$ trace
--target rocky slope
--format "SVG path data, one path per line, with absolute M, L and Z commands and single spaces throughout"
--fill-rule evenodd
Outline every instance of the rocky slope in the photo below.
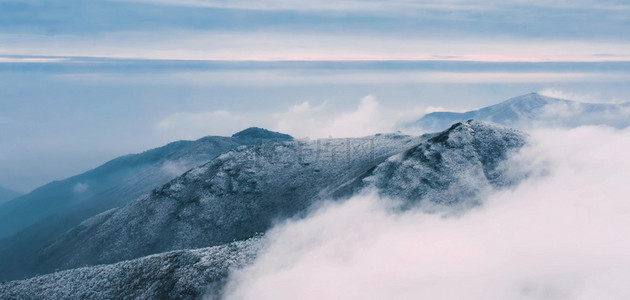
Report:
M 378 166 L 370 175 L 363 180 L 365 185 L 375 187 L 382 195 L 401 198 L 413 205 L 422 204 L 432 206 L 443 204 L 470 206 L 479 202 L 484 193 L 513 184 L 519 179 L 505 173 L 507 166 L 502 164 L 510 154 L 525 145 L 527 139 L 521 132 L 496 125 L 475 121 L 468 121 L 463 123 L 456 123 L 442 133 L 431 135 L 428 140 L 400 154 L 394 156 Z

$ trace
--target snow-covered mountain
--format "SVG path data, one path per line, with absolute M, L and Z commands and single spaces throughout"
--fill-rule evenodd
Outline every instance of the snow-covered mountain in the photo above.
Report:
M 309 207 L 320 200 L 350 196 L 361 189 L 375 187 L 383 194 L 401 198 L 410 204 L 429 202 L 434 205 L 474 204 L 484 188 L 498 188 L 506 185 L 500 163 L 510 152 L 525 144 L 525 136 L 518 131 L 481 122 L 469 121 L 454 125 L 444 132 L 416 137 L 397 134 L 382 134 L 364 138 L 272 143 L 236 148 L 197 168 L 193 169 L 152 192 L 122 207 L 108 211 L 83 222 L 46 248 L 31 256 L 18 266 L 7 268 L 7 272 L 27 276 L 78 267 L 123 261 L 168 251 L 218 246 L 237 240 L 243 240 L 264 232 L 278 220 L 306 213 Z
M 110 209 L 120 206 L 164 184 L 192 168 L 207 162 L 221 153 L 239 146 L 257 144 L 270 141 L 288 141 L 294 139 L 288 135 L 257 128 L 249 128 L 230 137 L 209 136 L 195 141 L 181 141 L 141 153 L 120 157 L 90 171 L 61 181 L 53 182 L 0 206 L 0 236 L 6 237 L 0 243 L 0 269 L 16 269 L 35 252 L 84 220 Z M 2 271 L 0 275 L 0 279 L 12 278 L 9 272 Z
M 526 139 L 522 132 L 491 124 L 474 121 L 453 124 L 449 129 L 436 135 L 431 135 L 428 140 L 402 153 L 392 157 L 380 165 L 367 177 L 363 181 L 368 185 L 377 188 L 380 193 L 387 196 L 402 198 L 414 205 L 420 203 L 431 206 L 437 204 L 460 205 L 469 206 L 477 204 L 485 192 L 511 185 L 518 179 L 513 175 L 507 176 L 505 171 L 507 167 L 501 164 L 513 150 L 518 149 L 525 145 Z
M 21 195 L 19 193 L 9 189 L 0 186 L 0 205 L 13 199 L 19 196 Z
M 419 127 L 427 131 L 434 131 L 442 129 L 456 122 L 460 122 L 471 119 L 492 122 L 515 128 L 524 129 L 534 126 L 548 126 L 575 127 L 585 125 L 606 125 L 619 128 L 630 126 L 630 102 L 618 104 L 592 103 L 584 103 L 544 96 L 537 93 L 532 93 L 512 98 L 498 104 L 471 111 L 461 113 L 451 112 L 434 112 L 426 115 L 408 126 L 413 127 Z
M 220 246 L 191 250 L 172 251 L 114 264 L 68 270 L 36 277 L 27 280 L 4 283 L 0 283 L 0 294 L 2 299 L 199 299 L 203 296 L 219 292 L 221 281 L 226 278 L 230 269 L 241 267 L 252 262 L 262 245 L 262 237 L 254 237 L 244 241 L 238 241 Z M 218 291 L 212 291 L 214 286 Z
M 363 138 L 271 143 L 236 148 L 219 156 L 205 165 L 191 170 L 147 195 L 139 198 L 122 207 L 110 210 L 85 221 L 65 234 L 59 240 L 7 271 L 24 272 L 21 276 L 89 265 L 118 262 L 167 251 L 214 246 L 248 238 L 269 228 L 275 220 L 292 216 L 302 212 L 317 200 L 328 197 L 340 186 L 363 174 L 389 157 L 417 145 L 422 138 L 393 134 Z

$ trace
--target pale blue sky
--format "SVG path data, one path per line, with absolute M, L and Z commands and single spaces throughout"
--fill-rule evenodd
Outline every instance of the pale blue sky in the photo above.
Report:
M 314 131 L 324 123 L 334 123 L 343 118 L 374 118 L 372 131 L 394 130 L 396 121 L 419 117 L 428 109 L 468 109 L 496 103 L 507 98 L 534 91 L 586 101 L 609 102 L 630 100 L 630 6 L 626 1 L 555 1 L 554 5 L 541 1 L 421 1 L 405 0 L 383 1 L 293 1 L 289 0 L 229 1 L 200 0 L 90 1 L 14 1 L 0 0 L 0 185 L 24 192 L 47 182 L 77 174 L 122 154 L 141 151 L 179 139 L 189 139 L 213 134 L 228 135 L 242 128 L 255 125 L 286 131 L 297 136 L 341 135 L 358 132 L 329 127 L 330 132 Z

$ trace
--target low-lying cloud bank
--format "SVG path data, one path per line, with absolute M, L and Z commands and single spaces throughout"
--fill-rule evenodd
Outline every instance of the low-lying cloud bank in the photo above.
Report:
M 173 139 L 196 139 L 205 136 L 210 132 L 228 136 L 247 127 L 254 126 L 261 126 L 273 130 L 289 134 L 297 138 L 359 137 L 379 133 L 395 132 L 403 124 L 416 120 L 424 114 L 424 109 L 419 106 L 407 106 L 402 109 L 384 105 L 374 95 L 367 95 L 358 101 L 356 107 L 344 110 L 337 108 L 329 102 L 323 102 L 319 104 L 313 104 L 307 101 L 296 104 L 277 112 L 269 113 L 270 117 L 256 113 L 237 113 L 225 110 L 188 113 L 176 113 L 168 116 L 154 126 L 161 135 L 173 136 Z M 409 130 L 410 133 L 416 133 L 420 130 Z M 222 132 L 217 132 L 217 128 L 222 128 Z
M 510 166 L 519 171 L 530 169 L 538 174 L 513 189 L 494 193 L 483 205 L 458 217 L 447 217 L 415 211 L 396 213 L 392 208 L 394 201 L 366 193 L 341 203 L 328 203 L 304 219 L 291 221 L 276 227 L 267 235 L 269 243 L 252 266 L 232 273 L 224 294 L 225 299 L 624 299 L 630 297 L 630 238 L 630 183 L 630 130 L 621 131 L 599 127 L 582 127 L 570 130 L 539 130 L 531 133 L 533 143 L 510 161 Z

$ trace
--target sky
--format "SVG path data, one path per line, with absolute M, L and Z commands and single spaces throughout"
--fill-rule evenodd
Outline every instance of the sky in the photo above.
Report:
M 40 185 L 84 172 L 120 155 L 139 152 L 177 140 L 198 138 L 208 135 L 230 135 L 249 126 L 259 126 L 303 137 L 349 136 L 396 130 L 396 124 L 421 117 L 426 111 L 443 110 L 463 111 L 493 104 L 518 95 L 535 92 L 589 102 L 618 102 L 630 100 L 630 5 L 625 1 L 467 1 L 463 0 L 429 1 L 402 0 L 328 1 L 261 0 L 257 1 L 171 0 L 18 1 L 0 0 L 0 185 L 25 193 Z

